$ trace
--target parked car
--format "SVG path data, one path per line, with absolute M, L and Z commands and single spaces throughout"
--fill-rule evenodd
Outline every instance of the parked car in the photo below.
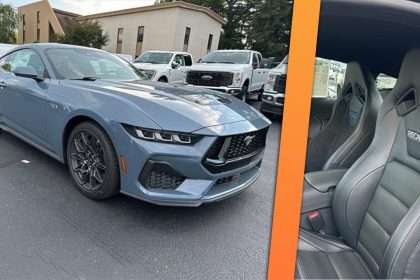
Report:
M 284 100 L 285 94 L 287 74 L 288 62 L 288 57 L 286 56 L 282 62 L 275 68 L 270 71 L 266 82 L 264 88 L 264 92 L 262 97 L 261 110 L 264 113 L 279 115 L 281 115 L 283 111 Z
M 175 86 L 149 81 L 135 67 L 107 52 L 88 48 L 55 44 L 34 44 L 20 47 L 0 57 L 0 128 L 15 135 L 68 166 L 69 171 L 78 189 L 91 199 L 106 199 L 120 192 L 158 205 L 195 206 L 223 199 L 239 193 L 251 185 L 259 176 L 270 121 L 252 107 L 232 97 L 209 90 L 182 86 Z
M 246 50 L 220 50 L 211 52 L 188 70 L 186 79 L 186 83 L 193 86 L 206 88 L 219 91 L 233 95 L 245 101 L 250 95 L 256 93 L 260 98 L 263 91 L 264 84 L 269 70 L 262 68 L 262 56 L 259 52 Z
M 184 83 L 186 74 L 186 69 L 193 64 L 193 58 L 191 54 L 184 52 L 151 51 L 148 51 L 144 53 L 134 61 L 134 65 L 145 73 L 148 79 L 161 82 L 168 83 Z
M 128 54 L 116 54 L 116 56 L 121 57 L 119 58 L 123 59 L 128 62 L 131 63 L 133 62 L 133 56 Z

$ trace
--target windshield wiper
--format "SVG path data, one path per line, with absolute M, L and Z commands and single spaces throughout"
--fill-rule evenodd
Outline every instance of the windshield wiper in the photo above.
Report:
M 83 77 L 70 79 L 68 80 L 72 80 L 87 81 L 95 81 L 99 78 L 93 77 L 85 76 L 87 77 Z

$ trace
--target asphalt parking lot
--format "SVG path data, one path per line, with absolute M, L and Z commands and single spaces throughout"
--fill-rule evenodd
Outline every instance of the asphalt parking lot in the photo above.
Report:
M 275 120 L 269 132 L 268 144 L 261 177 L 250 189 L 236 197 L 217 203 L 195 208 L 173 208 L 156 206 L 121 195 L 104 202 L 91 201 L 78 192 L 70 179 L 66 167 L 7 133 L 0 134 L 0 279 L 254 279 L 265 279 L 271 220 L 277 153 L 281 125 Z

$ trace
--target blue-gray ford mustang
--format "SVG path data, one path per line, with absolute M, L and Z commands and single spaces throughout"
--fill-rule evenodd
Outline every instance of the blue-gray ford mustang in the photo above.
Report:
M 76 186 L 85 195 L 93 199 L 106 199 L 120 192 L 158 205 L 187 206 L 198 206 L 204 203 L 220 200 L 236 194 L 250 186 L 258 177 L 265 146 L 267 132 L 270 122 L 256 110 L 233 97 L 207 90 L 144 81 L 144 76 L 130 64 L 109 53 L 94 49 L 54 44 L 34 44 L 17 47 L 0 57 L 0 128 L 13 134 L 67 165 Z

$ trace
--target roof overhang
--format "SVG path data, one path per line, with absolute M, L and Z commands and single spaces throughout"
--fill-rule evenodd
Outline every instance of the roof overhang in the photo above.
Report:
M 122 15 L 129 14 L 146 12 L 165 9 L 176 8 L 182 8 L 194 11 L 203 13 L 214 19 L 216 21 L 223 25 L 226 24 L 226 20 L 221 16 L 209 8 L 198 5 L 188 3 L 181 1 L 174 1 L 176 2 L 171 2 L 154 5 L 135 8 L 114 11 L 83 16 L 76 19 L 81 21 L 88 20 L 93 20 L 102 18 Z

